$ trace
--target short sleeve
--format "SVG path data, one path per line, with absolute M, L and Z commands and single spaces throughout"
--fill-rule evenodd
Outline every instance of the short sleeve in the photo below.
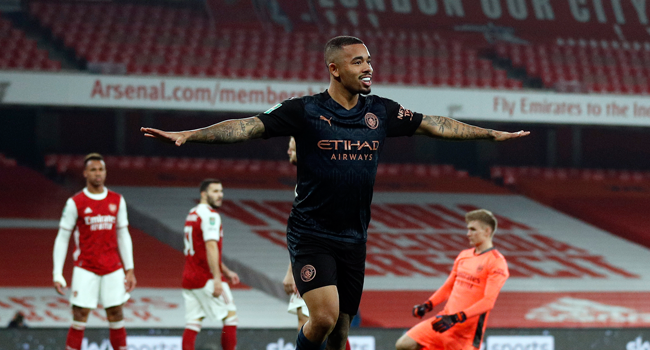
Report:
M 263 137 L 267 138 L 279 136 L 294 136 L 300 133 L 303 128 L 304 122 L 303 113 L 304 115 L 304 106 L 301 99 L 290 99 L 278 104 L 261 114 L 257 115 L 264 125 L 265 129 Z
M 78 214 L 75 202 L 71 197 L 66 202 L 59 225 L 59 227 L 69 231 L 72 231 L 76 225 Z
M 387 137 L 408 136 L 412 136 L 420 125 L 423 118 L 421 113 L 412 112 L 393 100 L 381 98 L 386 108 L 388 120 L 387 123 Z
M 128 219 L 126 203 L 125 202 L 124 197 L 120 196 L 120 202 L 118 211 L 117 216 L 117 228 L 121 228 L 128 227 L 129 224 Z
M 214 240 L 215 242 L 220 240 L 221 219 L 219 213 L 210 212 L 201 216 L 201 228 L 203 235 L 204 241 Z

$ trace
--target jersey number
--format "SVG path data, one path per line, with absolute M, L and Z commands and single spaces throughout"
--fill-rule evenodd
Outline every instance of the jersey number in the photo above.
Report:
M 189 255 L 193 256 L 195 252 L 194 249 L 192 235 L 193 227 L 191 226 L 185 226 L 184 229 L 184 254 L 185 256 Z

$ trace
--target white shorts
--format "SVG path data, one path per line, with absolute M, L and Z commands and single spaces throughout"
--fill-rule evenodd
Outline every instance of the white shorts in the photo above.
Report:
M 70 303 L 75 306 L 92 309 L 97 308 L 99 302 L 104 308 L 108 308 L 124 304 L 131 296 L 126 292 L 125 283 L 125 274 L 123 269 L 119 269 L 106 275 L 101 276 L 79 267 L 75 266 L 73 270 Z
M 216 298 L 212 295 L 214 291 L 214 280 L 209 280 L 203 288 L 195 289 L 183 289 L 183 295 L 185 302 L 185 316 L 186 322 L 201 319 L 207 317 L 215 321 L 220 321 L 224 319 L 230 311 L 236 311 L 233 296 L 231 290 L 226 282 L 221 282 L 223 290 L 222 295 Z
M 292 293 L 290 299 L 288 307 L 288 312 L 292 314 L 297 314 L 297 309 L 300 308 L 303 315 L 309 317 L 309 311 L 305 302 L 301 297 L 301 296 L 295 293 Z

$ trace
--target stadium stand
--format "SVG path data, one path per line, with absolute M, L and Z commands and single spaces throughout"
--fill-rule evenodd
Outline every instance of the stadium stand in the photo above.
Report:
M 647 230 L 647 210 L 650 206 L 650 172 L 641 171 L 586 169 L 509 167 L 492 167 L 491 176 L 527 196 L 614 234 L 650 248 L 649 237 Z
M 30 12 L 36 18 L 69 48 L 74 49 L 79 59 L 92 63 L 108 63 L 124 65 L 128 74 L 142 74 L 320 81 L 328 81 L 322 62 L 322 47 L 319 43 L 326 42 L 330 35 L 310 32 L 284 32 L 243 27 L 217 27 L 211 24 L 205 14 L 188 9 L 178 9 L 152 5 L 85 4 L 66 4 L 31 2 Z M 380 83 L 503 89 L 520 89 L 523 81 L 509 78 L 505 70 L 494 68 L 491 60 L 479 57 L 479 48 L 467 46 L 452 36 L 446 37 L 433 33 L 388 30 L 384 33 L 367 33 L 364 38 L 370 48 L 381 60 L 377 61 L 378 70 L 374 80 Z
M 114 185 L 125 186 L 194 186 L 204 179 L 207 174 L 216 174 L 229 188 L 292 189 L 295 185 L 295 167 L 285 160 L 280 161 L 239 159 L 214 159 L 177 157 L 108 156 L 104 159 L 110 169 L 110 180 Z M 469 176 L 466 171 L 458 170 L 450 165 L 408 164 L 379 164 L 375 188 L 379 190 L 398 191 L 434 191 L 445 192 L 506 193 L 506 191 L 480 178 Z M 62 176 L 80 181 L 83 164 L 83 155 L 60 155 L 52 154 L 45 157 L 45 165 Z
M 648 94 L 648 62 L 650 62 L 650 42 L 625 42 L 591 39 L 558 38 L 555 43 L 532 43 L 528 45 L 501 43 L 497 44 L 495 50 L 498 57 L 510 60 L 512 67 L 516 69 L 523 69 L 528 78 L 540 78 L 545 86 L 559 91 L 574 92 L 638 94 Z
M 0 46 L 2 49 L 0 52 L 0 69 L 5 69 L 49 71 L 59 71 L 61 68 L 61 63 L 57 61 L 50 59 L 47 51 L 37 47 L 37 42 L 25 36 L 25 32 L 13 26 L 11 21 L 2 17 L 2 13 L 0 13 Z

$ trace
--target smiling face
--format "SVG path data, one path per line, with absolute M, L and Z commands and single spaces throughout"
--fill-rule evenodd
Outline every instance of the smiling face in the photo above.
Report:
M 373 69 L 371 65 L 371 58 L 367 47 L 363 44 L 354 44 L 344 46 L 334 53 L 328 65 L 329 70 L 334 80 L 341 84 L 343 88 L 353 95 L 358 94 L 369 94 L 371 91 Z

